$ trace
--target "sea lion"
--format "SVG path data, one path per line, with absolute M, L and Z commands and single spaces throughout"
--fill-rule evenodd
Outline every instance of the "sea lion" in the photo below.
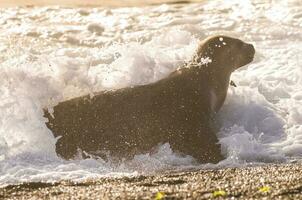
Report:
M 45 116 L 48 120 L 47 127 L 52 130 L 55 137 L 60 137 L 56 144 L 56 153 L 67 160 L 73 158 L 79 149 L 91 155 L 97 155 L 102 157 L 111 156 L 119 158 L 132 158 L 135 154 L 146 153 L 159 144 L 168 142 L 173 151 L 192 156 L 200 162 L 205 163 L 215 163 L 223 159 L 216 135 L 216 130 L 213 125 L 215 121 L 214 116 L 222 106 L 226 96 L 231 74 L 234 70 L 251 62 L 255 52 L 253 45 L 245 43 L 241 40 L 221 35 L 209 38 L 201 42 L 192 60 L 183 67 L 170 74 L 168 77 L 151 84 L 97 93 L 91 98 L 87 95 L 62 102 L 53 108 L 53 114 L 44 109 Z

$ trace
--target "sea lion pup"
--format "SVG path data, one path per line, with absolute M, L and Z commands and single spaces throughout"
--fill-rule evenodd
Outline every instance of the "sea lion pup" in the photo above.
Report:
M 168 142 L 173 151 L 192 156 L 202 163 L 215 163 L 223 159 L 213 125 L 215 113 L 219 111 L 226 97 L 231 73 L 238 68 L 252 62 L 255 51 L 253 45 L 245 43 L 241 40 L 223 36 L 214 36 L 202 42 L 191 62 L 187 63 L 185 67 L 175 71 L 167 77 L 152 84 L 120 89 L 113 91 L 101 92 L 92 97 L 84 96 L 62 102 L 53 108 L 52 114 L 45 110 L 45 115 L 48 119 L 47 126 L 53 133 L 55 137 L 60 137 L 56 144 L 56 153 L 66 159 L 71 159 L 76 155 L 79 149 L 91 155 L 97 155 L 102 157 L 111 156 L 119 158 L 131 158 L 136 154 L 149 152 L 154 147 L 160 144 Z

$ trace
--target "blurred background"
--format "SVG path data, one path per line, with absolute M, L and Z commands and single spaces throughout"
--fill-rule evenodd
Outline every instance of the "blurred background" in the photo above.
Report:
M 0 0 L 0 6 L 13 6 L 17 5 L 26 6 L 35 6 L 52 5 L 56 5 L 77 6 L 86 6 L 90 7 L 97 6 L 108 6 L 112 7 L 127 6 L 135 6 L 150 5 L 154 5 L 164 3 L 186 3 L 195 2 L 199 2 L 202 0 L 59 0 L 61 1 L 55 0 Z

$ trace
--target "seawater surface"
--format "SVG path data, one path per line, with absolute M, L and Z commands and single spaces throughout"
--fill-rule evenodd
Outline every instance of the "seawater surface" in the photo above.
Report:
M 27 181 L 48 181 L 71 180 L 78 181 L 106 176 L 136 175 L 140 173 L 149 173 L 170 170 L 181 170 L 194 167 L 202 168 L 223 167 L 272 162 L 288 162 L 294 160 L 301 160 L 302 152 L 302 4 L 301 0 L 277 1 L 251 1 L 232 0 L 228 1 L 208 1 L 196 4 L 185 4 L 111 9 L 107 8 L 67 8 L 63 7 L 3 8 L 0 13 L 0 185 L 12 184 Z M 51 108 L 59 102 L 75 97 L 94 92 L 150 83 L 161 79 L 190 59 L 194 52 L 199 41 L 213 34 L 223 34 L 240 38 L 255 45 L 256 55 L 253 63 L 233 73 L 232 79 L 238 86 L 229 88 L 227 100 L 219 115 L 219 121 L 223 125 L 218 135 L 226 159 L 218 164 L 195 165 L 190 156 L 180 156 L 172 152 L 168 144 L 162 145 L 154 155 L 137 155 L 133 160 L 117 164 L 99 159 L 64 161 L 55 154 L 55 139 L 50 131 L 45 125 L 42 108 Z

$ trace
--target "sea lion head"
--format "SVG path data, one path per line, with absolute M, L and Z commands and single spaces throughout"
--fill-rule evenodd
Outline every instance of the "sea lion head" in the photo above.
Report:
M 238 39 L 229 37 L 227 36 L 219 35 L 217 36 L 211 37 L 203 41 L 200 45 L 194 58 L 195 62 L 199 62 L 207 58 L 208 58 L 210 63 L 215 66 L 215 70 L 224 71 L 230 73 L 239 68 L 249 63 L 253 60 L 255 52 L 253 45 L 244 42 Z

